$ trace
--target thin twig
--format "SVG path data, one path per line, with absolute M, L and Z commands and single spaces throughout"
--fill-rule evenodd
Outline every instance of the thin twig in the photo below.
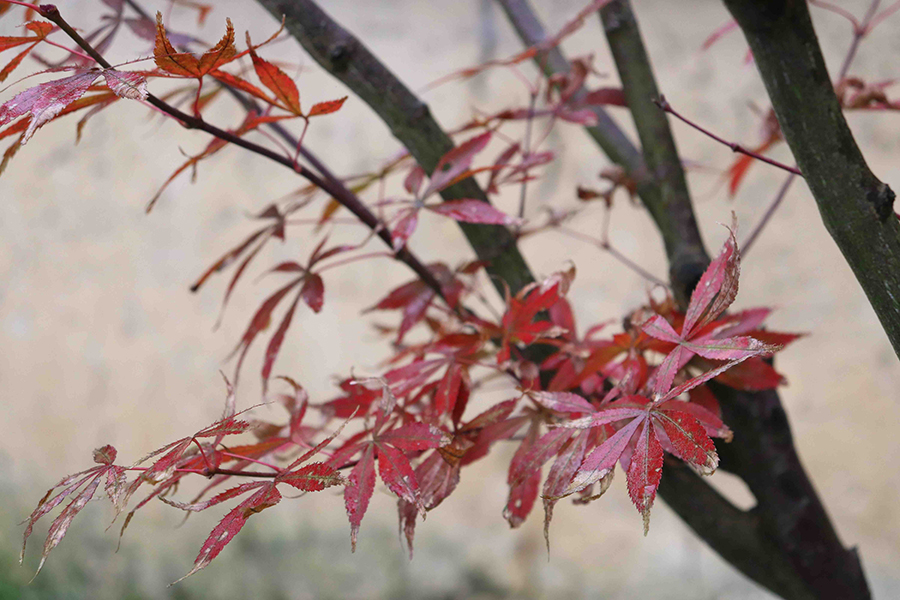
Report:
M 223 475 L 245 477 L 270 478 L 276 478 L 283 472 L 263 472 L 215 468 L 206 471 L 205 474 L 208 477 L 212 477 L 218 475 Z
M 847 76 L 849 69 L 851 63 L 855 57 L 859 45 L 861 41 L 871 30 L 870 25 L 880 3 L 880 0 L 873 0 L 863 20 L 860 24 L 854 24 L 853 39 L 844 60 L 837 79 L 841 81 Z
M 854 28 L 858 29 L 860 26 L 854 15 L 845 9 L 837 5 L 819 0 L 810 0 L 810 4 L 837 14 L 848 20 Z
M 522 158 L 523 162 L 527 161 L 530 153 L 531 137 L 534 118 L 534 113 L 538 90 L 532 89 L 531 94 L 526 125 Z M 528 170 L 526 167 L 522 181 L 518 211 L 518 219 L 524 219 L 527 190 L 528 174 Z
M 742 258 L 745 258 L 749 250 L 763 229 L 767 224 L 785 197 L 796 175 L 792 173 L 787 177 L 773 200 L 765 212 L 760 220 L 741 247 Z
M 896 12 L 900 7 L 900 0 L 899 0 L 884 10 L 873 18 L 869 25 L 870 30 L 878 25 L 887 18 Z
M 148 93 L 147 101 L 150 105 L 180 121 L 185 128 L 201 130 L 223 140 L 270 159 L 290 169 L 333 196 L 341 204 L 373 230 L 389 247 L 393 248 L 391 237 L 377 217 L 355 196 L 342 186 L 334 186 L 310 170 L 275 152 L 208 123 L 201 118 L 187 114 L 153 95 Z M 100 65 L 108 70 L 113 66 L 71 27 L 64 19 L 55 5 L 41 5 L 39 11 L 41 15 L 54 23 Z M 451 306 L 445 295 L 441 284 L 430 270 L 405 247 L 395 252 L 396 259 L 406 264 L 430 287 Z
M 739 144 L 728 141 L 722 138 L 690 120 L 672 108 L 664 96 L 661 96 L 653 102 L 663 111 L 670 114 L 700 132 L 714 140 L 728 147 L 734 152 L 744 154 L 753 158 L 794 174 L 802 176 L 801 171 L 796 167 L 791 166 L 769 158 L 745 148 Z
M 657 285 L 667 288 L 670 286 L 661 279 L 655 276 L 617 250 L 607 241 L 597 239 L 593 237 L 560 225 L 552 229 L 568 236 L 591 244 L 604 251 L 608 252 L 617 260 L 640 276 Z
M 22 6 L 32 10 L 39 11 L 39 7 L 38 5 L 18 0 L 4 0 L 10 4 Z

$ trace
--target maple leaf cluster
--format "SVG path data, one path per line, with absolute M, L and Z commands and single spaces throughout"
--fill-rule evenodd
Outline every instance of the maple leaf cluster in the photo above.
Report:
M 234 413 L 234 392 L 230 385 L 225 417 L 209 427 L 160 448 L 129 467 L 115 465 L 115 450 L 108 446 L 94 453 L 99 466 L 67 477 L 51 489 L 28 520 L 26 540 L 35 522 L 71 496 L 70 502 L 52 524 L 41 562 L 62 538 L 71 521 L 102 484 L 118 515 L 140 486 L 154 488 L 126 517 L 122 531 L 137 510 L 155 497 L 185 511 L 202 511 L 239 496 L 245 498 L 220 521 L 202 546 L 190 575 L 209 564 L 254 514 L 282 502 L 282 484 L 310 493 L 341 484 L 354 547 L 378 477 L 397 499 L 402 529 L 411 553 L 416 523 L 457 488 L 463 468 L 484 457 L 498 441 L 517 443 L 508 473 L 509 495 L 503 514 L 513 528 L 523 524 L 540 498 L 544 508 L 546 536 L 556 503 L 573 494 L 579 504 L 593 500 L 608 490 L 618 463 L 626 475 L 628 495 L 643 516 L 645 533 L 668 453 L 705 475 L 715 472 L 719 462 L 713 437 L 729 441 L 732 436 L 706 383 L 713 380 L 735 388 L 756 390 L 774 387 L 783 380 L 764 359 L 798 337 L 761 329 L 767 308 L 725 313 L 738 292 L 739 254 L 731 232 L 721 251 L 702 276 L 684 313 L 677 311 L 670 300 L 654 302 L 632 314 L 624 332 L 603 336 L 606 325 L 593 326 L 579 339 L 572 310 L 565 297 L 574 277 L 574 269 L 556 274 L 507 298 L 505 312 L 496 322 L 465 314 L 433 316 L 435 292 L 416 281 L 398 287 L 372 308 L 402 313 L 393 365 L 379 377 L 343 379 L 337 398 L 313 404 L 301 385 L 285 376 L 277 379 L 290 390 L 272 396 L 287 412 L 284 423 L 242 419 Z M 296 297 L 266 354 L 266 369 L 271 369 L 271 348 L 278 345 L 299 299 L 314 307 L 321 299 L 309 271 L 325 252 L 320 244 L 306 266 L 285 263 L 276 269 L 298 275 L 259 309 L 265 311 L 293 289 Z M 468 405 L 483 381 L 500 376 L 517 384 L 518 393 L 469 417 Z M 170 499 L 180 480 L 193 473 L 212 477 L 209 485 L 190 503 Z M 440 264 L 432 267 L 446 281 L 454 281 L 458 301 L 472 290 L 465 271 L 455 273 Z M 201 497 L 233 478 L 247 476 L 264 478 L 232 487 L 204 501 Z M 428 341 L 412 344 L 399 343 L 414 326 L 428 331 Z M 538 365 L 528 357 L 540 346 L 554 346 L 558 351 Z M 250 432 L 256 437 L 251 443 L 224 446 L 223 438 Z M 245 470 L 261 464 L 268 472 Z M 326 457 L 318 462 L 309 462 L 317 453 Z
M 503 298 L 503 307 L 492 317 L 481 316 L 470 307 L 484 298 L 480 285 L 486 263 L 475 260 L 453 267 L 438 261 L 424 267 L 436 283 L 419 278 L 396 287 L 366 311 L 399 313 L 397 326 L 382 326 L 394 349 L 382 373 L 374 377 L 342 377 L 337 396 L 318 403 L 292 378 L 272 375 L 290 326 L 307 308 L 317 314 L 325 304 L 325 271 L 359 259 L 394 258 L 407 251 L 423 210 L 464 223 L 509 227 L 520 237 L 539 231 L 478 197 L 441 201 L 436 197 L 460 181 L 485 173 L 488 198 L 507 186 L 525 186 L 555 153 L 512 141 L 487 165 L 476 166 L 476 158 L 498 139 L 509 140 L 499 129 L 518 121 L 591 125 L 597 119 L 591 107 L 625 105 L 621 89 L 583 87 L 594 72 L 590 56 L 575 60 L 569 74 L 553 76 L 532 91 L 533 105 L 476 117 L 453 133 L 469 135 L 426 171 L 402 151 L 378 171 L 342 181 L 353 195 L 378 186 L 378 199 L 370 205 L 380 224 L 356 243 L 329 244 L 329 234 L 322 235 L 308 255 L 278 263 L 267 272 L 287 279 L 257 308 L 235 348 L 235 386 L 251 346 L 277 321 L 266 346 L 260 373 L 266 402 L 281 406 L 283 418 L 263 420 L 238 411 L 230 382 L 223 417 L 208 427 L 155 450 L 130 466 L 116 464 L 117 451 L 109 445 L 94 451 L 96 466 L 65 478 L 48 491 L 26 522 L 25 541 L 38 521 L 68 501 L 50 526 L 38 569 L 101 484 L 118 518 L 140 489 L 150 489 L 125 515 L 122 534 L 137 511 L 155 498 L 186 512 L 202 511 L 239 498 L 203 543 L 189 575 L 209 565 L 253 515 L 285 501 L 284 486 L 310 493 L 341 485 L 353 549 L 378 480 L 397 498 L 401 529 L 412 553 L 416 524 L 457 489 L 463 468 L 485 457 L 497 443 L 516 444 L 507 475 L 508 498 L 502 513 L 512 527 L 521 526 L 541 499 L 547 540 L 554 507 L 566 496 L 583 505 L 608 491 L 617 465 L 625 472 L 627 492 L 643 519 L 645 534 L 666 460 L 680 460 L 706 476 L 720 463 L 713 438 L 731 441 L 709 382 L 746 390 L 772 389 L 784 381 L 766 359 L 798 336 L 764 330 L 768 308 L 727 313 L 737 294 L 740 259 L 732 227 L 721 251 L 702 275 L 684 312 L 668 296 L 631 312 L 619 333 L 609 333 L 607 324 L 592 324 L 581 337 L 567 295 L 576 270 L 561 271 Z M 179 166 L 150 201 L 148 211 L 175 177 L 263 126 L 300 118 L 305 133 L 312 119 L 339 111 L 347 97 L 303 106 L 296 83 L 280 66 L 261 57 L 258 51 L 280 34 L 238 50 L 231 21 L 219 42 L 198 55 L 189 51 L 198 41 L 167 30 L 162 17 L 125 18 L 122 0 L 103 0 L 113 11 L 102 27 L 86 36 L 102 51 L 121 24 L 152 45 L 155 68 L 139 72 L 94 66 L 78 50 L 46 73 L 73 73 L 20 92 L 0 107 L 0 138 L 20 134 L 1 165 L 45 123 L 90 107 L 80 123 L 123 98 L 165 107 L 148 89 L 148 81 L 167 79 L 182 83 L 164 97 L 189 104 L 191 114 L 169 111 L 187 125 L 203 124 L 203 110 L 227 88 L 264 104 Z M 319 190 L 311 184 L 283 203 L 273 203 L 252 218 L 260 226 L 211 265 L 190 288 L 196 292 L 216 275 L 234 267 L 222 301 L 223 313 L 242 276 L 271 240 L 285 241 L 299 211 L 313 203 Z M 32 20 L 24 28 L 34 35 L 0 38 L 0 51 L 26 46 L 0 73 L 0 81 L 57 29 L 47 23 Z M 602 175 L 613 187 L 603 192 L 579 188 L 581 200 L 602 199 L 609 205 L 616 188 L 635 194 L 635 183 L 619 170 L 607 170 Z M 210 478 L 200 493 L 188 502 L 174 499 L 180 482 L 191 475 Z M 485 407 L 479 393 L 485 384 L 500 378 L 510 392 L 504 401 Z M 552 48 L 606 1 L 596 0 L 541 47 Z M 470 77 L 490 66 L 512 67 L 536 55 L 537 48 L 451 76 Z M 317 228 L 337 224 L 340 204 L 331 198 L 314 224 Z M 403 175 L 401 193 L 385 195 L 384 179 L 395 172 Z M 391 251 L 366 254 L 366 243 L 380 233 Z M 296 169 L 304 135 L 290 148 L 279 148 Z M 247 56 L 258 84 L 247 78 L 251 70 L 223 70 Z M 780 139 L 776 120 L 768 132 L 769 145 Z M 547 227 L 556 226 L 565 216 L 551 215 Z M 218 491 L 237 478 L 249 481 Z
M 126 24 L 137 37 L 155 42 L 152 50 L 156 69 L 141 71 L 124 71 L 108 66 L 104 68 L 92 66 L 93 58 L 77 51 L 71 51 L 68 62 L 79 63 L 74 66 L 53 66 L 43 72 L 73 71 L 73 75 L 34 86 L 20 93 L 0 106 L 0 139 L 20 133 L 17 142 L 7 150 L 0 168 L 1 173 L 20 146 L 29 141 L 37 129 L 55 119 L 89 107 L 94 107 L 79 123 L 79 135 L 86 120 L 121 98 L 140 101 L 148 101 L 148 80 L 156 78 L 196 80 L 192 109 L 195 117 L 202 120 L 201 109 L 224 89 L 222 85 L 210 94 L 203 95 L 203 81 L 208 77 L 264 101 L 267 107 L 263 114 L 251 114 L 232 132 L 241 137 L 264 124 L 301 117 L 307 124 L 311 118 L 334 113 L 342 107 L 347 97 L 313 104 L 307 112 L 302 111 L 297 87 L 289 76 L 276 65 L 258 56 L 256 50 L 274 39 L 280 31 L 261 44 L 254 46 L 247 33 L 247 49 L 240 53 L 235 46 L 235 32 L 230 20 L 226 20 L 226 32 L 216 45 L 197 56 L 186 50 L 197 41 L 182 34 L 171 36 L 167 33 L 161 13 L 157 13 L 155 25 L 146 17 L 124 18 L 124 0 L 109 0 L 105 4 L 114 9 L 114 13 L 105 17 L 106 24 L 88 35 L 88 39 L 102 37 L 93 48 L 98 51 L 108 47 L 121 24 Z M 58 29 L 53 24 L 41 21 L 30 21 L 24 26 L 33 36 L 0 37 L 0 52 L 19 46 L 27 46 L 0 70 L 0 81 L 4 81 L 31 51 Z M 172 174 L 147 206 L 150 210 L 168 183 L 178 175 L 226 146 L 228 142 L 215 138 L 198 156 L 192 157 Z M 251 56 L 255 73 L 270 95 L 239 75 L 226 72 L 222 68 L 248 54 Z M 102 77 L 105 85 L 96 87 L 95 82 Z M 169 93 L 177 96 L 183 89 Z M 202 16 L 210 9 L 205 7 Z

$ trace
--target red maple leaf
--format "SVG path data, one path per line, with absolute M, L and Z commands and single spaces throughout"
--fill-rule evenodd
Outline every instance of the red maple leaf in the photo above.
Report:
M 461 222 L 481 224 L 508 225 L 516 224 L 519 220 L 509 216 L 495 208 L 488 202 L 477 199 L 458 199 L 431 205 L 425 205 L 424 200 L 436 193 L 485 169 L 472 169 L 471 165 L 476 155 L 486 147 L 492 136 L 491 132 L 486 132 L 468 140 L 446 153 L 439 161 L 430 177 L 428 185 L 422 194 L 418 195 L 424 175 L 420 167 L 414 167 L 404 182 L 404 188 L 416 197 L 414 201 L 403 201 L 413 205 L 398 212 L 391 230 L 392 243 L 396 249 L 403 247 L 416 229 L 419 211 L 423 208 Z M 488 171 L 499 167 L 487 167 Z
M 437 297 L 436 291 L 420 279 L 417 278 L 396 288 L 366 311 L 383 310 L 400 310 L 402 314 L 401 321 L 397 334 L 397 343 L 401 342 L 405 334 L 415 325 L 424 319 L 427 311 Z M 456 305 L 463 290 L 463 285 L 444 263 L 432 263 L 427 266 L 442 286 L 446 297 L 452 306 Z
M 334 467 L 339 468 L 349 463 L 354 456 L 361 453 L 350 473 L 344 493 L 345 506 L 351 526 L 351 549 L 355 551 L 359 528 L 374 490 L 376 475 L 376 460 L 379 475 L 387 487 L 400 498 L 422 508 L 417 479 L 406 452 L 417 452 L 445 445 L 448 441 L 446 434 L 438 428 L 419 422 L 413 422 L 397 427 L 392 427 L 396 422 L 388 423 L 397 401 L 386 381 L 374 378 L 369 380 L 359 380 L 357 384 L 371 388 L 380 387 L 382 391 L 380 404 L 372 430 L 363 431 L 351 437 L 343 446 L 336 450 L 329 462 Z
M 41 559 L 35 575 L 40 572 L 49 554 L 62 540 L 73 520 L 92 498 L 102 482 L 107 495 L 117 509 L 121 507 L 125 483 L 125 467 L 113 465 L 118 453 L 113 446 L 107 445 L 93 451 L 93 458 L 98 466 L 67 476 L 48 491 L 26 521 L 23 543 L 20 559 L 20 563 L 24 560 L 25 546 L 36 522 L 68 498 L 73 498 L 51 524 L 42 550 Z M 54 496 L 50 496 L 57 488 L 61 488 Z
M 739 255 L 733 231 L 729 230 L 729 235 L 718 257 L 712 261 L 700 279 L 691 297 L 680 331 L 676 331 L 663 316 L 657 314 L 642 324 L 641 328 L 647 334 L 655 338 L 675 345 L 655 371 L 653 392 L 656 397 L 661 397 L 669 391 L 676 375 L 694 355 L 717 361 L 743 359 L 775 352 L 779 347 L 768 345 L 750 336 L 736 336 L 726 337 L 729 329 L 714 320 L 729 307 L 738 293 Z
M 627 473 L 629 494 L 634 504 L 643 515 L 645 535 L 649 527 L 649 516 L 662 473 L 663 449 L 682 459 L 702 474 L 709 475 L 718 467 L 718 456 L 709 434 L 727 438 L 730 434 L 718 417 L 701 406 L 677 400 L 678 396 L 697 387 L 747 358 L 742 356 L 669 390 L 664 396 L 652 401 L 643 395 L 630 395 L 609 404 L 586 417 L 563 422 L 560 427 L 583 429 L 612 425 L 618 427 L 617 431 L 586 456 L 562 495 L 575 493 L 609 476 L 620 459 Z
M 496 361 L 501 365 L 511 358 L 511 347 L 519 344 L 528 345 L 538 341 L 552 338 L 562 333 L 561 329 L 548 320 L 535 320 L 539 313 L 547 310 L 566 294 L 575 274 L 574 267 L 568 271 L 556 273 L 539 284 L 535 283 L 525 287 L 514 297 L 508 298 L 506 311 L 498 328 L 501 339 L 501 348 Z
M 103 76 L 108 87 L 120 97 L 132 99 L 143 99 L 147 98 L 146 81 L 141 74 L 117 71 L 113 69 L 77 69 L 75 74 L 64 78 L 40 84 L 24 91 L 15 96 L 0 107 L 0 127 L 26 115 L 28 124 L 19 144 L 25 144 L 39 127 L 52 120 L 84 95 L 98 77 Z

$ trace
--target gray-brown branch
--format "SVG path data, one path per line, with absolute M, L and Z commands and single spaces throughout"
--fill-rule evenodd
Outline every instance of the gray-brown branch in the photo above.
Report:
M 893 209 L 895 193 L 871 172 L 846 122 L 826 67 L 805 0 L 724 0 L 727 6 L 745 34 L 787 142 L 817 203 L 823 222 L 853 271 L 876 313 L 896 353 L 900 356 L 900 225 Z
M 797 456 L 785 412 L 776 391 L 755 394 L 739 392 L 720 386 L 714 388 L 722 405 L 725 421 L 736 432 L 733 444 L 718 444 L 722 460 L 721 468 L 742 477 L 756 497 L 757 506 L 748 512 L 738 509 L 679 461 L 669 460 L 659 491 L 660 495 L 705 542 L 748 577 L 782 597 L 794 599 L 833 598 L 865 598 L 869 595 L 855 552 L 847 552 L 843 548 Z M 702 247 L 680 165 L 664 114 L 652 104 L 658 95 L 651 66 L 632 12 L 626 2 L 616 2 L 600 13 L 644 149 L 644 158 L 668 176 L 669 196 L 684 213 L 660 203 L 660 192 L 643 199 L 664 237 L 672 235 L 674 247 L 681 247 L 683 235 L 702 252 Z M 525 0 L 498 0 L 526 45 L 535 45 L 544 39 L 543 28 Z M 540 64 L 552 72 L 566 72 L 569 66 L 558 47 L 537 58 Z M 686 286 L 687 293 L 695 281 L 675 267 L 670 271 L 675 287 Z M 664 229 L 670 223 L 682 223 L 682 228 Z
M 666 245 L 673 288 L 678 302 L 686 306 L 691 291 L 708 263 L 708 259 L 697 225 L 685 174 L 666 115 L 658 110 L 654 102 L 660 96 L 650 60 L 643 42 L 637 22 L 628 0 L 614 0 L 599 10 L 602 24 L 623 88 L 627 104 L 640 139 L 643 157 L 649 171 L 659 190 L 659 198 L 656 204 L 648 207 L 656 222 Z
M 441 157 L 455 145 L 431 115 L 427 105 L 414 94 L 355 37 L 337 23 L 311 0 L 257 0 L 279 20 L 284 16 L 286 29 L 320 65 L 346 85 L 375 111 L 426 172 L 432 172 Z M 500 293 L 504 292 L 504 282 L 513 293 L 535 280 L 516 246 L 516 237 L 503 226 L 460 223 L 463 232 L 479 258 L 487 263 L 486 269 Z M 444 201 L 459 199 L 475 199 L 488 202 L 487 196 L 472 177 L 441 191 Z
M 670 279 L 677 296 L 683 301 L 709 262 L 693 211 L 682 168 L 664 116 L 660 116 L 652 101 L 659 95 L 643 47 L 632 49 L 630 40 L 636 26 L 626 33 L 613 33 L 610 42 L 617 62 L 630 63 L 620 68 L 624 91 L 643 145 L 643 155 L 601 106 L 590 106 L 597 119 L 597 125 L 584 128 L 611 161 L 621 166 L 636 184 L 638 194 L 660 231 L 670 266 Z M 545 30 L 527 0 L 497 0 L 525 46 L 535 46 L 548 39 Z M 536 54 L 535 61 L 548 75 L 569 73 L 571 66 L 558 46 Z M 583 88 L 572 96 L 576 101 L 587 93 Z M 640 51 L 640 56 L 628 57 L 631 50 Z M 603 11 L 614 9 L 614 2 Z M 660 138 L 665 146 L 656 143 Z M 647 68 L 639 67 L 643 61 Z

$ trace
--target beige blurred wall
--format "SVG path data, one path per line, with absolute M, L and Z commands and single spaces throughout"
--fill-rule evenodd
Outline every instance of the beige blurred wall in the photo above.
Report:
M 267 250 L 236 293 L 218 330 L 212 329 L 226 281 L 220 275 L 196 295 L 187 289 L 203 269 L 252 230 L 247 216 L 303 184 L 282 169 L 232 148 L 200 166 L 196 185 L 181 176 L 170 186 L 152 215 L 144 215 L 143 205 L 187 154 L 203 149 L 204 136 L 147 118 L 145 109 L 121 103 L 88 123 L 81 144 L 74 146 L 74 121 L 48 125 L 21 151 L 0 181 L 0 419 L 6 426 L 0 444 L 4 502 L 10 505 L 0 529 L 11 546 L 32 503 L 63 474 L 89 466 L 91 448 L 112 442 L 124 462 L 210 422 L 221 410 L 223 362 L 273 280 L 252 283 L 261 268 L 283 257 L 306 256 L 311 246 L 301 229 L 285 246 Z M 791 382 L 782 392 L 801 455 L 846 545 L 858 545 L 874 590 L 885 598 L 900 593 L 900 579 L 890 571 L 900 563 L 898 440 L 900 367 L 869 305 L 823 227 L 807 189 L 799 182 L 744 264 L 737 307 L 775 306 L 771 326 L 810 334 L 779 356 L 779 369 Z M 323 561 L 310 563 L 310 577 L 336 577 L 334 569 L 367 570 L 368 582 L 343 593 L 349 597 L 391 596 L 390 577 L 402 577 L 411 598 L 457 589 L 463 568 L 476 567 L 517 596 L 594 595 L 615 598 L 766 598 L 698 541 L 661 501 L 654 510 L 650 536 L 642 538 L 640 520 L 619 480 L 604 499 L 584 509 L 560 503 L 555 513 L 550 562 L 544 553 L 539 513 L 520 531 L 509 531 L 501 517 L 508 452 L 502 450 L 464 475 L 460 490 L 418 527 L 420 555 L 410 563 L 379 563 L 382 543 L 401 553 L 389 532 L 395 525 L 394 502 L 377 493 L 360 535 L 361 550 L 351 558 L 348 544 L 322 545 Z M 736 32 L 705 53 L 698 52 L 702 39 L 729 18 L 719 1 L 634 0 L 662 89 L 672 104 L 731 140 L 757 143 L 759 124 L 746 102 L 767 106 L 764 90 L 752 65 L 744 65 L 745 44 Z M 520 49 L 497 7 L 475 0 L 452 2 L 331 0 L 322 4 L 416 90 L 446 73 Z M 333 395 L 333 374 L 375 371 L 386 347 L 370 326 L 392 316 L 362 317 L 358 313 L 410 273 L 385 261 L 364 263 L 326 276 L 326 305 L 320 315 L 300 311 L 275 370 L 300 380 L 318 400 Z M 548 274 L 574 260 L 579 274 L 571 293 L 580 326 L 619 316 L 642 301 L 648 288 L 638 276 L 586 245 L 550 233 L 522 245 L 535 273 Z M 733 160 L 728 151 L 676 123 L 674 130 L 683 156 L 703 166 L 689 175 L 701 225 L 710 248 L 720 245 L 733 209 L 745 234 L 759 217 L 782 180 L 781 174 L 756 164 L 734 203 L 727 201 L 717 173 Z M 371 170 L 400 148 L 370 110 L 352 96 L 340 113 L 314 124 L 307 144 L 341 175 Z M 606 161 L 580 130 L 569 126 L 547 140 L 561 160 L 529 189 L 529 212 L 536 217 L 543 206 L 572 207 L 576 184 L 592 185 Z M 467 83 L 449 83 L 424 95 L 442 124 L 449 127 L 466 119 L 474 108 L 493 110 L 527 103 L 527 94 L 514 78 L 500 70 Z M 330 541 L 349 532 L 339 497 L 320 495 L 280 507 L 247 527 L 259 533 L 257 545 L 302 530 Z M 202 517 L 174 532 L 171 510 L 155 507 L 127 533 L 124 545 L 158 563 L 176 554 L 186 570 L 215 516 Z M 852 115 L 849 122 L 875 173 L 900 189 L 900 116 L 873 113 Z M 613 244 L 660 277 L 666 272 L 661 247 L 646 214 L 620 198 L 613 215 Z M 864 43 L 851 71 L 873 81 L 897 76 L 900 16 L 894 16 Z M 271 45 L 264 55 L 303 65 L 298 82 L 305 105 L 345 94 L 345 89 L 318 69 L 292 40 Z M 200 36 L 211 41 L 221 35 L 224 16 L 262 40 L 277 24 L 251 0 L 221 0 Z M 425 221 L 411 247 L 425 259 L 469 256 L 452 222 Z M 569 55 L 592 53 L 611 86 L 617 79 L 596 19 L 563 45 Z M 833 14 L 813 13 L 829 65 L 837 65 L 849 45 L 849 26 Z M 218 571 L 215 564 L 188 583 L 198 586 L 261 576 L 236 561 Z M 241 407 L 258 402 L 259 341 L 246 362 L 239 393 Z M 575 0 L 557 0 L 540 7 L 549 29 L 556 29 L 582 5 Z M 73 0 L 59 5 L 75 24 L 87 29 L 97 13 L 94 0 Z M 115 533 L 90 552 L 116 578 Z M 719 473 L 711 480 L 743 503 L 748 493 Z M 167 598 L 164 584 L 173 579 L 167 571 L 143 586 Z M 136 45 L 123 42 L 110 52 L 114 60 L 133 58 Z M 578 224 L 587 233 L 600 228 L 599 210 Z M 215 113 L 222 123 L 233 123 L 238 114 L 223 104 Z M 192 15 L 176 10 L 173 23 L 187 29 Z M 106 527 L 104 509 L 94 508 L 94 528 Z M 841 3 L 861 15 L 867 0 Z M 0 36 L 14 33 L 12 19 L 2 19 Z M 516 193 L 501 199 L 504 209 L 515 211 Z M 344 227 L 334 235 L 354 240 L 360 232 Z M 774 156 L 791 160 L 783 147 Z

